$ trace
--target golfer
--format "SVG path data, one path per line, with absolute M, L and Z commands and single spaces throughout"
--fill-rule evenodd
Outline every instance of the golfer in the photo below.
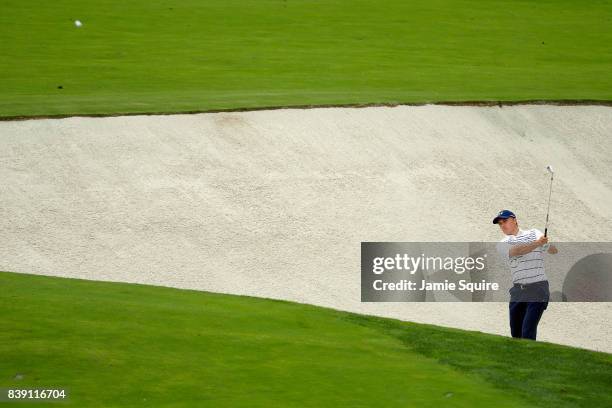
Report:
M 524 230 L 519 228 L 515 214 L 509 210 L 501 210 L 493 220 L 493 224 L 498 224 L 501 230 L 506 236 L 498 245 L 498 251 L 510 266 L 513 286 L 510 290 L 509 316 L 511 333 L 512 337 L 536 340 L 537 327 L 541 317 L 548 304 L 550 298 L 549 285 L 544 266 L 543 252 L 547 250 L 551 255 L 558 252 L 555 246 L 548 245 L 548 238 L 537 229 Z

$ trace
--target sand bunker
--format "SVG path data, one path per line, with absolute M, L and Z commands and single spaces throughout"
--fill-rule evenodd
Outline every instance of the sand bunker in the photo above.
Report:
M 495 241 L 501 237 L 490 218 L 503 207 L 516 211 L 521 226 L 543 228 L 548 187 L 545 165 L 551 164 L 557 169 L 551 210 L 550 239 L 562 241 L 612 241 L 612 145 L 612 108 L 599 106 L 530 106 L 502 107 L 418 106 L 265 111 L 161 116 L 141 116 L 0 122 L 1 231 L 0 270 L 114 281 L 135 282 L 293 300 L 340 309 L 499 334 L 509 335 L 506 303 L 397 303 L 375 304 L 360 302 L 360 241 Z M 542 340 L 612 352 L 612 303 L 551 303 L 543 318 L 538 336 Z

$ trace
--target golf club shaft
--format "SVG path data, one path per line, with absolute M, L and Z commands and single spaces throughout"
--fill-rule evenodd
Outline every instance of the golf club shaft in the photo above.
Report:
M 550 205 L 552 190 L 552 186 L 554 178 L 554 176 L 552 172 L 551 174 L 550 187 L 549 192 L 548 203 L 547 208 L 546 219 L 544 236 L 546 237 L 547 235 L 547 231 L 549 219 L 549 215 Z

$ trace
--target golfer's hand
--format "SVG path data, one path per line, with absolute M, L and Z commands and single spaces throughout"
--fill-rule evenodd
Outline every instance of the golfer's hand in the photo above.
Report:
M 543 246 L 547 244 L 548 242 L 548 237 L 544 236 L 542 236 L 536 241 L 538 244 L 538 246 Z
M 547 252 L 550 254 L 554 254 L 558 253 L 558 249 L 554 245 L 550 245 L 550 246 Z

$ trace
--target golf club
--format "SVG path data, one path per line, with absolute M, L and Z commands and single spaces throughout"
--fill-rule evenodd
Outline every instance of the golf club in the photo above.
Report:
M 550 188 L 549 193 L 547 210 L 546 217 L 545 230 L 544 235 L 546 238 L 547 234 L 547 230 L 549 221 L 550 199 L 551 200 L 552 187 L 554 176 L 554 171 L 551 165 L 546 166 L 547 171 L 550 173 Z

